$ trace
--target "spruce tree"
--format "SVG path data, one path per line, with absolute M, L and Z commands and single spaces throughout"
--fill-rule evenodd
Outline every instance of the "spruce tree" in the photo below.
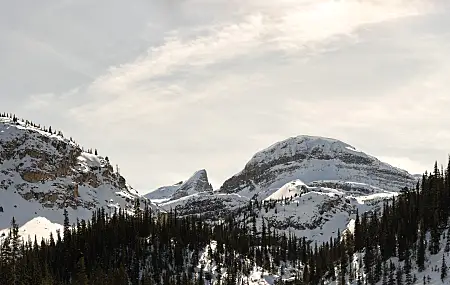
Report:
M 445 259 L 445 255 L 442 256 L 442 261 L 440 273 L 440 277 L 443 282 L 444 280 L 447 276 L 447 268 L 448 270 Z

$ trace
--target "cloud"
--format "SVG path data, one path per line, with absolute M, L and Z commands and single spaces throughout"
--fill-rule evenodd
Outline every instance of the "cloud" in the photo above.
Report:
M 59 118 L 58 122 L 70 128 L 71 135 L 90 147 L 95 147 L 120 163 L 122 171 L 132 185 L 147 189 L 184 180 L 197 169 L 206 168 L 213 181 L 219 183 L 241 169 L 254 152 L 286 137 L 302 134 L 320 135 L 338 138 L 374 155 L 379 155 L 396 165 L 417 171 L 420 166 L 428 167 L 429 158 L 445 158 L 445 142 L 450 142 L 447 110 L 450 106 L 447 83 L 450 66 L 447 56 L 450 40 L 445 28 L 449 23 L 449 11 L 437 1 L 372 0 L 320 1 L 230 1 L 188 0 L 179 2 L 173 10 L 168 3 L 163 10 L 177 15 L 172 22 L 159 25 L 149 22 L 145 23 L 138 53 L 130 54 L 132 37 L 124 47 L 114 46 L 113 50 L 121 60 L 100 56 L 108 64 L 108 68 L 92 67 L 94 79 L 81 85 L 67 96 L 60 97 L 61 92 L 32 96 L 27 106 L 46 109 Z M 134 24 L 120 30 L 119 35 L 136 34 Z M 85 38 L 110 39 L 96 29 Z M 198 15 L 198 4 L 210 12 Z M 157 37 L 152 38 L 151 29 L 158 29 Z M 96 53 L 105 47 L 100 45 Z

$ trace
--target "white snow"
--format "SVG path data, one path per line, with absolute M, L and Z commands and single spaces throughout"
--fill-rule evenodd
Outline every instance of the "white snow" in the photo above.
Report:
M 352 146 L 335 139 L 310 136 L 297 136 L 277 143 L 255 154 L 240 173 L 236 174 L 234 178 L 241 177 L 246 180 L 245 172 L 258 167 L 269 166 L 261 175 L 267 175 L 269 179 L 256 183 L 249 178 L 247 182 L 252 183 L 255 188 L 249 186 L 239 189 L 240 194 L 251 198 L 257 193 L 259 199 L 265 199 L 282 187 L 293 180 L 300 180 L 309 185 L 318 181 L 336 181 L 340 183 L 349 183 L 367 185 L 373 188 L 378 188 L 390 192 L 398 192 L 405 186 L 412 186 L 417 179 L 407 172 L 392 166 L 362 152 L 358 151 Z M 288 159 L 298 157 L 298 159 Z
M 171 196 L 175 193 L 177 189 L 179 189 L 181 184 L 175 184 L 177 185 L 168 186 L 164 186 L 150 192 L 144 195 L 147 199 L 151 200 L 154 202 L 158 200 L 165 200 L 170 199 Z
M 440 271 L 442 264 L 442 257 L 444 256 L 446 261 L 447 267 L 450 263 L 450 254 L 445 252 L 444 250 L 446 242 L 446 238 L 442 234 L 441 239 L 440 251 L 436 255 L 431 255 L 428 250 L 426 250 L 425 267 L 425 271 L 419 272 L 416 262 L 416 253 L 414 249 L 410 252 L 412 257 L 411 262 L 412 267 L 411 272 L 411 277 L 416 276 L 417 280 L 414 284 L 423 284 L 423 278 L 427 279 L 426 283 L 431 285 L 440 284 L 450 284 L 450 273 L 449 271 L 448 276 L 443 282 L 440 277 Z M 358 274 L 365 276 L 363 269 L 359 267 L 360 260 L 364 259 L 364 253 L 355 253 L 353 256 L 352 266 L 357 269 Z M 385 262 L 389 265 L 391 260 L 395 266 L 395 268 L 404 267 L 404 261 L 400 262 L 397 257 L 393 257 Z M 337 281 L 326 280 L 324 284 L 331 285 L 336 285 L 341 284 Z M 429 232 L 426 236 L 427 244 L 430 242 Z M 406 277 L 403 273 L 403 283 L 406 284 Z M 356 279 L 353 283 L 345 283 L 351 285 L 357 285 Z M 381 285 L 383 284 L 382 280 L 375 285 Z M 338 268 L 336 268 L 336 273 L 338 273 Z
M 42 239 L 48 240 L 51 232 L 56 240 L 57 231 L 60 231 L 62 235 L 63 226 L 57 223 L 53 223 L 44 217 L 36 217 L 31 220 L 19 228 L 19 234 L 24 241 L 28 241 L 30 239 L 34 242 L 35 236 L 39 243 Z M 8 235 L 9 229 L 5 229 L 0 231 L 0 238 Z
M 307 187 L 305 183 L 300 180 L 297 179 L 286 184 L 279 189 L 264 200 L 279 200 L 281 199 L 294 197 L 294 196 L 303 194 L 306 190 L 307 192 Z

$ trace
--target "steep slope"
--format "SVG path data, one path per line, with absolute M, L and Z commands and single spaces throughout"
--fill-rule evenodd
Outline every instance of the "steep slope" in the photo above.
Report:
M 309 240 L 316 241 L 320 243 L 328 241 L 330 237 L 335 237 L 339 231 L 341 232 L 352 226 L 357 211 L 361 213 L 374 210 L 380 210 L 381 202 L 398 195 L 398 192 L 386 192 L 366 195 L 362 194 L 358 195 L 349 194 L 346 190 L 329 188 L 318 186 L 317 187 L 307 186 L 297 180 L 287 184 L 258 204 L 259 206 L 255 206 L 242 217 L 247 217 L 255 214 L 258 228 L 262 226 L 262 221 L 273 228 L 288 233 L 292 233 L 298 236 L 305 237 Z M 251 224 L 251 218 L 246 221 Z
M 175 192 L 172 199 L 178 199 L 190 195 L 198 193 L 211 192 L 214 190 L 209 182 L 206 170 L 202 169 L 194 173 L 192 177 L 182 184 Z
M 23 225 L 37 217 L 45 218 L 50 223 L 63 224 L 63 209 L 67 207 L 71 221 L 90 218 L 92 210 L 99 207 L 104 207 L 112 211 L 119 207 L 131 210 L 135 199 L 142 199 L 136 190 L 132 189 L 121 175 L 114 171 L 107 158 L 83 151 L 77 144 L 59 134 L 36 127 L 27 122 L 18 121 L 10 118 L 0 118 L 0 230 L 8 227 L 14 215 L 19 225 Z
M 184 182 L 180 182 L 172 186 L 164 186 L 157 189 L 145 195 L 146 198 L 155 202 L 158 203 L 164 202 L 168 200 L 176 200 L 188 196 L 195 194 L 201 193 L 205 194 L 213 191 L 212 185 L 209 183 L 207 171 L 203 169 L 202 170 L 196 171 L 189 179 Z
M 417 180 L 411 174 L 382 162 L 375 158 L 357 150 L 350 145 L 335 139 L 310 136 L 297 136 L 277 143 L 255 154 L 242 171 L 226 181 L 219 191 L 226 193 L 237 193 L 250 197 L 256 195 L 263 200 L 288 182 L 299 179 L 308 184 L 317 181 L 327 181 L 328 184 L 333 183 L 352 182 L 361 183 L 392 192 L 400 191 L 403 187 L 412 185 Z
M 177 189 L 179 189 L 183 182 L 179 182 L 179 183 L 169 186 L 165 186 L 159 187 L 159 188 L 144 195 L 147 199 L 152 200 L 162 200 L 169 199 L 173 196 Z
M 304 183 L 300 180 L 295 180 L 286 184 L 266 198 L 265 200 L 279 200 L 300 196 L 308 191 L 306 184 Z

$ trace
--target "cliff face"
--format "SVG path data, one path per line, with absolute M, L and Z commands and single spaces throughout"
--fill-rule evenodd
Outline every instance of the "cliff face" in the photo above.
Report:
M 73 142 L 58 135 L 43 131 L 26 123 L 18 122 L 5 118 L 0 118 L 0 206 L 4 209 L 0 216 L 0 229 L 7 227 L 13 215 L 21 225 L 38 216 L 46 217 L 53 222 L 62 222 L 62 208 L 67 207 L 72 218 L 90 218 L 91 211 L 98 207 L 113 208 L 121 207 L 131 209 L 135 198 L 141 199 L 137 192 L 127 185 L 126 180 L 119 174 L 114 172 L 107 159 L 84 151 Z

